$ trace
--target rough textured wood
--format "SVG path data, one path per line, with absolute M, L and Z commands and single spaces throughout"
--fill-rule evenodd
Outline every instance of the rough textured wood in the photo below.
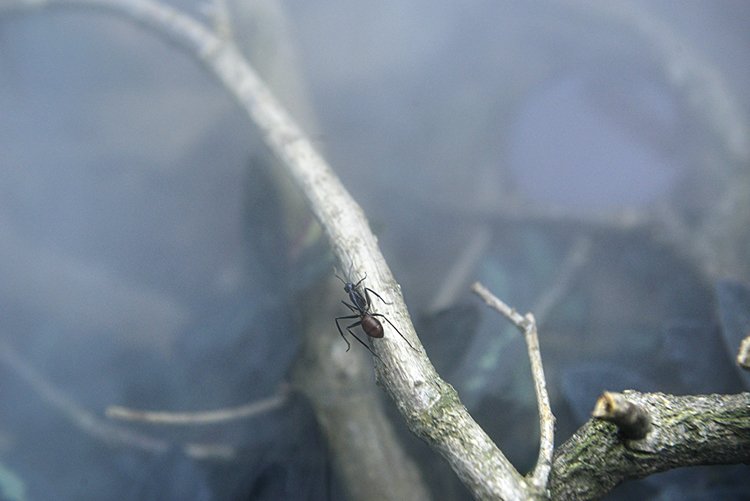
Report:
M 349 353 L 333 325 L 334 308 L 341 305 L 337 298 L 341 291 L 340 283 L 329 280 L 306 292 L 303 311 L 305 329 L 302 348 L 293 368 L 292 385 L 308 397 L 335 460 L 337 475 L 344 487 L 349 499 L 364 500 L 402 499 L 419 500 L 431 499 L 428 490 L 415 463 L 406 455 L 387 417 L 381 401 L 382 393 L 374 384 L 371 371 L 372 358 L 360 345 L 353 345 Z
M 0 11 L 53 7 L 94 9 L 122 15 L 172 41 L 203 62 L 210 71 L 225 84 L 262 133 L 267 144 L 283 162 L 288 173 L 309 200 L 310 207 L 322 225 L 343 270 L 351 267 L 357 275 L 367 274 L 369 284 L 393 301 L 393 305 L 379 306 L 378 311 L 387 315 L 416 348 L 420 348 L 398 286 L 385 262 L 361 209 L 353 200 L 324 161 L 235 48 L 195 20 L 163 4 L 147 0 L 0 0 Z M 557 499 L 588 499 L 601 496 L 619 482 L 684 465 L 750 462 L 750 398 L 747 393 L 731 396 L 674 397 L 660 394 L 645 395 L 633 392 L 627 395 L 648 409 L 654 429 L 642 440 L 622 441 L 613 425 L 596 420 L 588 423 L 557 451 L 551 477 L 551 495 Z M 525 481 L 465 410 L 452 387 L 438 376 L 424 353 L 414 353 L 402 339 L 388 334 L 373 347 L 382 360 L 375 361 L 378 380 L 390 394 L 412 430 L 442 453 L 475 496 L 482 499 L 525 499 L 531 496 Z M 706 260 L 708 268 L 731 271 L 746 277 L 748 259 L 737 250 L 747 248 L 746 218 L 727 218 L 726 214 L 750 214 L 745 208 L 749 206 L 747 175 L 722 205 L 694 233 L 701 242 L 722 241 L 723 245 L 695 255 L 720 257 Z M 723 117 L 733 106 L 707 106 L 716 112 L 708 122 L 733 126 L 718 135 L 740 139 L 729 142 L 727 150 L 735 151 L 733 165 L 744 166 L 747 158 L 746 129 Z M 665 55 L 671 45 L 684 52 L 682 45 L 657 37 L 666 32 L 661 26 L 643 25 L 636 16 L 633 20 Z M 701 86 L 686 87 L 685 93 L 699 97 L 713 94 L 702 89 L 715 89 L 710 79 L 680 77 L 683 82 L 704 82 Z M 344 425 L 331 420 L 332 431 Z M 689 60 L 682 70 L 695 68 Z M 691 99 L 697 103 L 713 101 Z
M 439 377 L 418 340 L 397 283 L 388 267 L 362 210 L 349 194 L 326 162 L 236 48 L 187 15 L 164 4 L 149 0 L 0 0 L 0 12 L 48 8 L 83 8 L 109 12 L 127 18 L 170 40 L 203 63 L 224 85 L 250 117 L 269 147 L 282 162 L 291 178 L 308 200 L 310 208 L 320 223 L 341 266 L 359 276 L 367 275 L 369 285 L 394 303 L 378 307 L 378 312 L 386 315 L 419 352 L 413 350 L 397 336 L 387 336 L 373 348 L 380 358 L 376 362 L 377 379 L 394 401 L 410 429 L 443 455 L 471 492 L 479 499 L 519 500 L 529 498 L 528 487 L 524 479 L 462 405 L 454 389 Z
M 628 440 L 622 439 L 615 424 L 596 419 L 589 421 L 556 451 L 550 485 L 551 499 L 569 499 L 582 500 L 599 498 L 624 480 L 640 478 L 677 467 L 714 464 L 750 463 L 750 393 L 731 395 L 674 396 L 659 393 L 645 394 L 626 390 L 623 395 L 646 410 L 652 419 L 652 429 L 643 440 Z

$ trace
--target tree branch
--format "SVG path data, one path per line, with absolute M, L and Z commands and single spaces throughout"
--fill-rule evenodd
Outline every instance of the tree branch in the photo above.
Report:
M 387 499 L 407 499 L 417 501 L 430 499 L 429 490 L 416 463 L 407 455 L 383 404 L 382 393 L 372 381 L 370 357 L 366 350 L 353 348 L 347 353 L 344 343 L 338 335 L 331 335 L 331 320 L 333 309 L 342 305 L 336 298 L 341 288 L 341 283 L 330 278 L 313 285 L 311 289 L 304 291 L 305 300 L 300 302 L 304 333 L 302 340 L 302 347 L 291 371 L 290 385 L 308 398 L 330 449 L 339 478 L 349 499 L 361 501 L 377 501 Z
M 494 295 L 480 283 L 476 281 L 471 289 L 484 300 L 489 306 L 502 314 L 514 324 L 524 336 L 526 341 L 536 393 L 540 424 L 540 440 L 538 460 L 530 476 L 537 493 L 545 492 L 551 468 L 554 449 L 554 429 L 555 419 L 551 409 L 541 358 L 535 318 L 531 313 L 522 316 Z
M 112 419 L 143 422 L 153 424 L 178 425 L 204 425 L 213 424 L 240 419 L 253 417 L 278 408 L 285 404 L 287 400 L 287 391 L 282 391 L 277 394 L 251 403 L 236 407 L 208 411 L 186 412 L 152 411 L 133 409 L 120 406 L 109 406 L 106 410 L 106 416 Z
M 0 342 L 0 363 L 7 365 L 48 405 L 74 426 L 86 434 L 112 446 L 124 446 L 158 454 L 162 454 L 179 445 L 119 426 L 108 423 L 82 407 L 52 384 L 29 363 L 5 342 Z M 209 444 L 185 443 L 180 445 L 185 454 L 196 459 L 231 459 L 235 454 L 233 446 L 221 444 Z
M 171 40 L 204 63 L 234 96 L 258 128 L 268 146 L 284 164 L 291 177 L 305 195 L 313 212 L 323 228 L 342 269 L 351 269 L 359 276 L 367 275 L 370 286 L 382 293 L 392 304 L 379 308 L 420 352 L 413 350 L 399 337 L 389 333 L 372 348 L 382 358 L 376 362 L 377 378 L 396 404 L 411 430 L 444 456 L 457 474 L 475 496 L 484 499 L 523 499 L 527 497 L 527 487 L 522 477 L 462 405 L 455 390 L 437 374 L 417 338 L 398 285 L 386 263 L 363 212 L 307 138 L 236 49 L 190 17 L 164 4 L 147 0 L 0 0 L 0 10 L 26 10 L 48 7 L 69 7 L 98 9 L 121 15 Z
M 726 395 L 673 396 L 660 393 L 644 393 L 626 391 L 622 394 L 629 402 L 638 406 L 651 418 L 651 431 L 641 440 L 628 440 L 619 433 L 616 425 L 600 419 L 590 420 L 556 451 L 549 488 L 553 499 L 587 500 L 599 498 L 624 480 L 640 478 L 677 467 L 714 464 L 750 463 L 750 393 Z

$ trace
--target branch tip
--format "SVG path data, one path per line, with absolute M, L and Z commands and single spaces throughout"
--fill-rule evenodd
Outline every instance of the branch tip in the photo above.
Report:
M 739 350 L 736 358 L 737 362 L 742 368 L 746 370 L 750 370 L 750 332 L 749 335 L 741 342 Z
M 592 417 L 604 420 L 611 422 L 617 426 L 622 436 L 627 439 L 636 440 L 642 439 L 648 434 L 651 429 L 651 420 L 647 411 L 640 406 L 628 400 L 626 396 L 620 393 L 609 392 L 605 391 L 599 398 L 592 413 Z
M 499 312 L 514 324 L 522 333 L 526 342 L 536 394 L 539 414 L 540 436 L 539 453 L 537 462 L 531 474 L 531 481 L 537 490 L 543 492 L 547 486 L 551 469 L 554 447 L 554 426 L 555 418 L 552 412 L 546 385 L 538 338 L 536 322 L 533 313 L 522 315 L 498 298 L 478 281 L 472 285 L 472 291 L 478 295 L 493 309 Z

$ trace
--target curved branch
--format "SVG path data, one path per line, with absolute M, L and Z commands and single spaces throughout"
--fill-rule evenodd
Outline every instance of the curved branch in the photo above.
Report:
M 530 313 L 523 316 L 498 298 L 479 282 L 475 282 L 471 289 L 491 307 L 503 315 L 516 326 L 525 338 L 536 393 L 539 416 L 540 438 L 538 458 L 535 467 L 528 477 L 538 493 L 545 492 L 551 470 L 554 447 L 554 432 L 555 418 L 551 409 L 541 357 L 535 317 Z
M 186 455 L 195 459 L 227 460 L 233 458 L 235 451 L 233 445 L 190 443 L 177 444 L 120 426 L 111 424 L 100 418 L 77 403 L 60 389 L 47 380 L 44 376 L 9 345 L 0 340 L 0 363 L 7 365 L 18 376 L 31 387 L 41 400 L 82 432 L 112 446 L 122 446 L 141 450 L 162 455 L 178 445 Z
M 585 500 L 599 498 L 623 481 L 640 478 L 677 467 L 716 464 L 750 463 L 750 393 L 722 395 L 675 396 L 658 393 L 644 393 L 625 391 L 623 396 L 647 413 L 651 422 L 651 429 L 642 440 L 628 440 L 623 438 L 615 424 L 599 419 L 590 420 L 556 451 L 550 483 L 550 491 L 553 499 Z
M 165 425 L 210 425 L 223 422 L 254 417 L 278 408 L 287 403 L 287 396 L 286 391 L 282 389 L 278 394 L 256 401 L 236 407 L 208 411 L 186 412 L 154 411 L 134 409 L 121 406 L 109 406 L 105 413 L 108 418 L 126 421 L 132 421 Z
M 304 193 L 313 212 L 323 228 L 342 269 L 351 269 L 360 276 L 367 275 L 369 284 L 394 303 L 380 308 L 379 312 L 385 314 L 416 348 L 420 346 L 400 291 L 378 247 L 376 239 L 362 210 L 349 194 L 328 165 L 234 46 L 220 38 L 190 17 L 166 5 L 148 0 L 0 0 L 0 10 L 27 10 L 46 7 L 67 7 L 98 9 L 121 15 L 173 41 L 203 62 L 235 97 L 259 129 L 266 143 L 284 164 L 292 179 Z M 527 498 L 527 486 L 523 478 L 462 405 L 455 390 L 437 374 L 423 349 L 418 353 L 397 336 L 388 335 L 373 348 L 381 358 L 376 363 L 378 381 L 388 391 L 411 430 L 444 456 L 458 475 L 477 498 L 522 499 Z

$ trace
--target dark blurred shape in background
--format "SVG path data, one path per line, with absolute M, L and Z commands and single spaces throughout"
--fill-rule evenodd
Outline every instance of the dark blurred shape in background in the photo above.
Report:
M 740 339 L 750 332 L 750 136 L 746 122 L 750 103 L 750 5 L 745 2 L 480 2 L 471 6 L 430 2 L 265 1 L 254 6 L 228 1 L 240 46 L 295 114 L 368 215 L 411 309 L 429 356 L 482 425 L 520 469 L 536 458 L 536 405 L 523 341 L 515 329 L 469 296 L 469 284 L 478 278 L 509 305 L 538 315 L 545 368 L 561 442 L 587 419 L 599 392 L 629 388 L 676 393 L 737 392 L 750 388 L 750 378 L 732 365 Z M 110 405 L 186 412 L 233 407 L 278 394 L 300 349 L 303 291 L 332 275 L 332 262 L 306 208 L 241 111 L 197 63 L 150 33 L 118 19 L 79 12 L 43 12 L 25 16 L 3 16 L 0 30 L 0 494 L 2 500 L 208 500 L 343 499 L 333 460 L 309 405 L 298 394 L 263 414 L 229 423 L 177 428 L 121 423 L 144 440 L 140 449 L 107 440 L 113 433 L 103 411 Z M 679 470 L 621 486 L 608 499 L 742 499 L 750 489 L 746 466 Z M 411 436 L 393 413 L 409 453 L 417 459 L 437 499 L 465 499 L 469 496 L 442 461 Z M 180 6 L 197 13 L 200 5 L 182 1 Z

